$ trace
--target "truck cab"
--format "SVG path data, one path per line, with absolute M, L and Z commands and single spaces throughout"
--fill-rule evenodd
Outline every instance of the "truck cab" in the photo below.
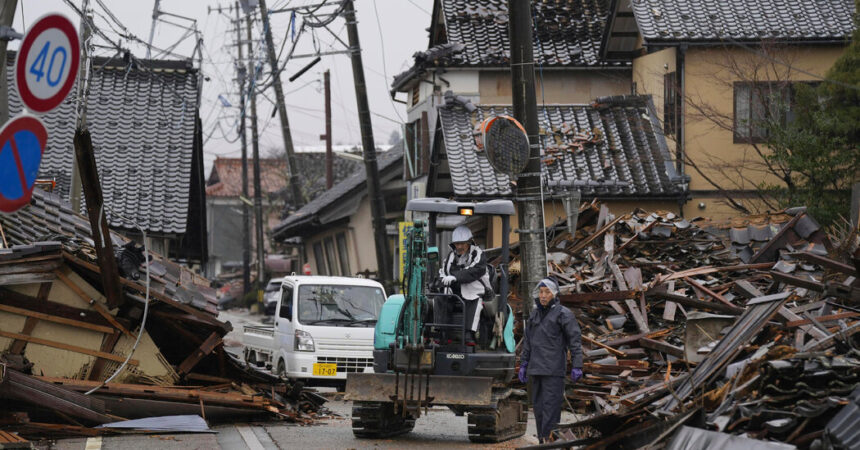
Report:
M 249 363 L 270 368 L 277 374 L 288 378 L 304 381 L 307 385 L 343 387 L 348 373 L 372 372 L 374 328 L 386 296 L 382 285 L 376 281 L 359 278 L 316 276 L 289 276 L 282 280 L 272 327 L 246 326 L 244 331 L 245 357 Z

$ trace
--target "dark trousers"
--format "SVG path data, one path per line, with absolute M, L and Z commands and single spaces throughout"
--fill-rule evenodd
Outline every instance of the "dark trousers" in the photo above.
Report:
M 564 376 L 553 376 L 533 375 L 528 378 L 532 383 L 532 392 L 533 410 L 536 422 L 537 433 L 540 440 L 548 439 L 551 431 L 556 428 L 560 420 L 561 408 L 563 400 L 564 390 Z

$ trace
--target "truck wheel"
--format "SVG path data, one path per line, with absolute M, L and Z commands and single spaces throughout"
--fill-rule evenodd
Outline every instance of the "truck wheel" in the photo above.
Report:
M 360 438 L 382 438 L 394 436 L 410 432 L 414 427 L 415 419 L 410 416 L 404 417 L 399 414 L 394 414 L 394 403 L 360 402 L 354 402 L 352 413 L 352 424 L 354 436 Z

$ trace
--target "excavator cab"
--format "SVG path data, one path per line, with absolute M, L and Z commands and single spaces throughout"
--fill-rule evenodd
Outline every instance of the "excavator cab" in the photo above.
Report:
M 492 200 L 484 202 L 461 202 L 437 198 L 423 198 L 409 201 L 406 210 L 427 219 L 414 221 L 403 244 L 406 250 L 403 278 L 402 294 L 390 296 L 382 308 L 376 325 L 374 343 L 374 373 L 350 373 L 347 378 L 346 399 L 353 401 L 353 432 L 358 437 L 387 437 L 411 431 L 416 419 L 431 406 L 448 406 L 456 415 L 468 415 L 469 439 L 474 442 L 500 442 L 525 434 L 527 416 L 525 392 L 507 387 L 515 372 L 515 345 L 513 335 L 513 312 L 507 303 L 510 218 L 516 211 L 510 200 Z M 483 297 L 476 345 L 467 345 L 465 337 L 470 325 L 465 322 L 465 299 L 439 286 L 437 266 L 443 256 L 437 247 L 437 226 L 441 216 L 497 216 L 501 218 L 501 244 L 499 262 L 494 270 L 498 281 L 491 294 Z

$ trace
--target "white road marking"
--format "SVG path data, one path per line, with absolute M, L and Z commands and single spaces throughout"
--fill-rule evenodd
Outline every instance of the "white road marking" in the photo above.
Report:
M 237 430 L 246 444 L 250 450 L 265 450 L 265 449 L 256 436 L 253 431 L 249 426 L 236 426 Z
M 91 437 L 86 440 L 85 450 L 100 450 L 102 447 L 102 439 L 101 435 L 96 437 Z

